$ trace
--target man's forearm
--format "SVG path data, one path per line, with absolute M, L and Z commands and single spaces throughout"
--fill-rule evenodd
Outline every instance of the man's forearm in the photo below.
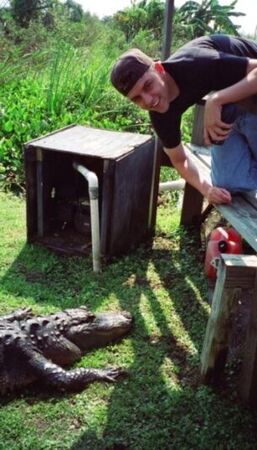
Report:
M 181 143 L 178 146 L 172 149 L 165 149 L 165 151 L 168 155 L 173 165 L 183 178 L 191 185 L 198 190 L 201 194 L 207 198 L 210 203 L 214 203 L 218 204 L 231 202 L 231 194 L 225 189 L 221 187 L 217 187 L 213 186 L 211 182 L 210 177 L 202 175 L 190 157 L 190 155 Z
M 206 178 L 200 173 L 198 169 L 189 156 L 187 156 L 187 158 L 182 162 L 173 162 L 173 164 L 176 169 L 179 173 L 187 182 L 198 190 L 203 196 L 207 197 L 209 189 L 212 187 L 211 180 Z

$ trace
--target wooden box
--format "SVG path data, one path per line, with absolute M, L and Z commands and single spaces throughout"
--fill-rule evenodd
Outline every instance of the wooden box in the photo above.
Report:
M 107 257 L 120 255 L 135 247 L 145 239 L 152 235 L 155 223 L 156 195 L 153 191 L 154 177 L 154 140 L 151 136 L 125 132 L 117 132 L 73 125 L 27 143 L 24 150 L 26 178 L 27 228 L 27 237 L 29 242 L 38 243 L 55 250 L 72 254 L 88 254 L 91 250 L 90 216 L 88 206 L 88 183 L 73 167 L 74 162 L 82 165 L 97 175 L 99 183 L 100 240 L 101 254 Z

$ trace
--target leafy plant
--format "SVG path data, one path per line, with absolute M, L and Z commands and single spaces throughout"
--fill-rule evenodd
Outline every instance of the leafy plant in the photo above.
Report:
M 206 34 L 223 33 L 238 35 L 238 30 L 239 26 L 233 23 L 232 18 L 246 15 L 243 13 L 235 11 L 237 0 L 232 1 L 229 5 L 220 5 L 219 0 L 204 0 L 200 3 L 190 0 L 184 3 L 176 12 L 174 20 L 175 23 L 179 23 L 181 27 L 187 28 L 187 36 L 189 30 L 190 37 L 193 38 L 202 36 Z

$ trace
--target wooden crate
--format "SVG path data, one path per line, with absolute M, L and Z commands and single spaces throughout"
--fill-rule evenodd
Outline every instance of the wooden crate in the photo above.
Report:
M 153 234 L 156 210 L 156 198 L 157 192 L 153 193 L 154 169 L 154 139 L 149 135 L 104 130 L 74 125 L 27 143 L 24 151 L 27 194 L 27 236 L 28 242 L 38 243 L 58 251 L 74 254 L 88 254 L 91 244 L 90 227 L 79 228 L 81 220 L 85 226 L 86 216 L 90 222 L 88 206 L 88 183 L 73 167 L 73 163 L 77 162 L 96 174 L 99 182 L 99 202 L 101 254 L 107 257 L 117 256 L 130 250 Z

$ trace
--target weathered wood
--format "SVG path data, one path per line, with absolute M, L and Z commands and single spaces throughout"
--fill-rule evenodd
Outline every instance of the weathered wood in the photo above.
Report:
M 255 282 L 257 267 L 257 257 L 253 256 L 237 255 L 228 255 L 222 254 L 220 260 L 217 276 L 217 280 L 214 293 L 212 307 L 206 330 L 201 359 L 201 375 L 203 382 L 207 383 L 213 381 L 219 377 L 221 372 L 225 365 L 231 328 L 231 316 L 236 305 L 236 293 L 235 288 L 240 288 L 245 285 L 249 288 L 252 288 Z
M 154 236 L 154 232 L 156 223 L 157 209 L 157 205 L 159 190 L 160 172 L 160 168 L 162 159 L 162 155 L 164 154 L 162 145 L 160 140 L 159 140 L 156 135 L 154 145 L 153 168 L 151 188 L 150 203 L 149 209 L 148 226 L 151 231 L 152 236 Z M 170 159 L 168 158 L 169 165 L 171 165 Z
M 221 256 L 227 269 L 226 277 L 224 286 L 226 290 L 227 289 L 241 288 L 252 289 L 254 286 L 257 267 L 257 257 L 254 255 L 248 255 L 226 254 L 222 254 Z
M 204 145 L 204 139 L 203 124 L 204 110 L 204 106 L 205 102 L 203 101 L 201 105 L 200 103 L 194 106 L 194 118 L 192 132 L 191 143 L 200 146 Z
M 25 164 L 24 162 L 25 167 L 26 177 L 26 212 L 27 234 L 27 238 L 28 242 L 32 242 L 34 236 L 37 231 L 37 200 L 36 177 L 36 152 L 32 150 L 27 150 L 24 156 Z
M 135 133 L 114 131 L 92 128 L 78 125 L 74 125 L 57 131 L 38 139 L 31 141 L 24 146 L 27 148 L 31 147 L 64 152 L 66 152 L 108 159 L 116 159 L 130 153 L 137 147 L 152 139 L 152 136 Z
M 233 195 L 233 199 L 231 204 L 223 205 L 216 205 L 216 208 L 221 214 L 242 236 L 249 244 L 253 249 L 257 251 L 257 209 L 252 205 L 244 198 L 243 194 Z
M 116 168 L 113 183 L 114 183 L 111 216 L 111 223 L 109 239 L 109 247 L 108 254 L 117 256 L 124 253 L 124 249 L 134 249 L 138 244 L 152 235 L 151 222 L 149 226 L 150 191 L 151 189 L 154 151 L 153 153 L 153 145 L 149 150 L 149 143 L 145 143 L 140 146 L 140 148 L 123 158 L 119 158 L 116 162 Z M 142 167 L 142 171 L 135 169 Z
M 200 369 L 202 381 L 208 383 L 216 381 L 219 377 L 225 365 L 227 356 L 230 331 L 230 313 L 234 298 L 233 292 L 225 289 L 225 286 L 227 267 L 222 263 L 219 268 L 216 285 L 215 287 L 211 312 L 206 329 L 201 358 L 201 367 Z
M 250 315 L 245 346 L 245 351 L 243 357 L 241 375 L 239 385 L 239 390 L 242 400 L 248 404 L 253 407 L 257 407 L 257 271 L 256 273 L 251 301 Z
M 88 255 L 91 244 L 91 234 L 87 230 L 86 225 L 90 226 L 90 209 L 87 214 L 88 183 L 74 168 L 73 163 L 81 164 L 97 175 L 99 186 L 100 237 L 102 255 L 107 258 L 125 253 L 153 234 L 158 194 L 151 189 L 154 177 L 154 139 L 149 135 L 105 130 L 73 125 L 27 143 L 24 152 L 26 172 L 27 192 L 27 235 L 30 242 L 39 243 L 49 248 L 71 254 Z M 40 178 L 37 184 L 37 168 L 36 155 L 39 150 L 42 155 L 42 167 L 40 167 Z
M 180 224 L 186 227 L 189 225 L 195 225 L 198 219 L 201 214 L 203 205 L 203 201 L 204 199 L 201 193 L 189 184 L 187 182 L 184 189 L 182 208 L 180 220 Z

